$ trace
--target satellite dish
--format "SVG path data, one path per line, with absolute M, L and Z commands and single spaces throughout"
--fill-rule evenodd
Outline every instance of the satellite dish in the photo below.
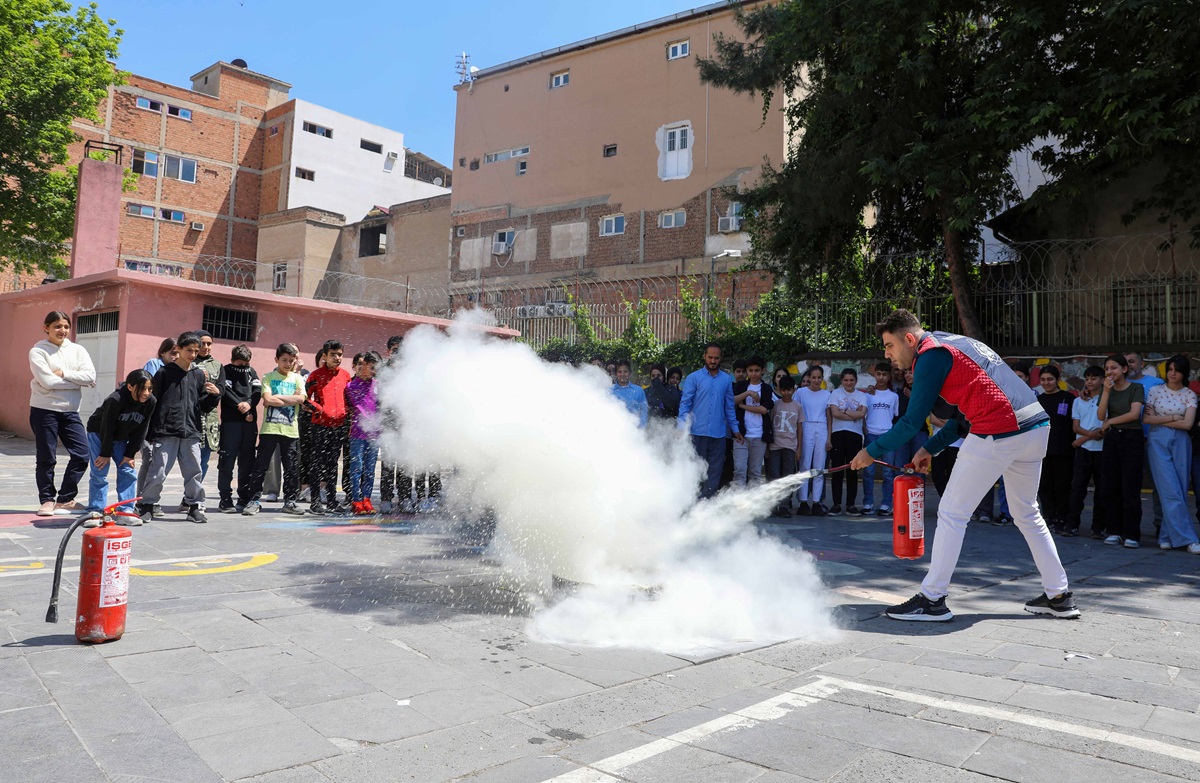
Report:
M 435 186 L 443 186 L 444 180 L 440 177 L 435 177 L 432 182 Z
M 231 61 L 231 65 L 242 68 L 248 68 L 248 64 L 244 59 L 240 58 L 236 58 Z
M 476 66 L 470 66 L 470 73 L 473 74 L 477 73 L 480 69 Z

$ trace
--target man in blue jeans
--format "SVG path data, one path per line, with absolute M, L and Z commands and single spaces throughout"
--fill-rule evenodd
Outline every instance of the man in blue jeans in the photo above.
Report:
M 677 423 L 678 429 L 689 429 L 695 450 L 708 465 L 707 474 L 701 489 L 701 498 L 709 498 L 716 494 L 725 458 L 725 439 L 728 431 L 738 443 L 744 442 L 735 414 L 732 376 L 720 370 L 722 350 L 718 343 L 708 343 L 704 356 L 705 367 L 690 374 L 684 379 Z

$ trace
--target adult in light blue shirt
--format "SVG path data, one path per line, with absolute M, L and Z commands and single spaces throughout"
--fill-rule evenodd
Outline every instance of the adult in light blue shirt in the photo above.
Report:
M 695 450 L 708 466 L 707 475 L 701 487 L 701 498 L 709 498 L 716 494 L 725 458 L 725 440 L 727 431 L 740 443 L 743 438 L 737 423 L 732 386 L 732 376 L 720 370 L 723 349 L 716 343 L 708 343 L 704 356 L 705 367 L 690 374 L 684 380 L 677 424 L 679 429 L 689 429 Z
M 630 363 L 622 359 L 617 365 L 615 373 L 616 382 L 611 386 L 612 394 L 624 403 L 627 409 L 639 418 L 639 428 L 645 428 L 648 422 L 649 408 L 645 392 L 641 387 L 630 383 L 631 371 Z

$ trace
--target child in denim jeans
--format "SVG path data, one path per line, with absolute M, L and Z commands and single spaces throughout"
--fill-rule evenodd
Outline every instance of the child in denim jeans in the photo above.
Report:
M 350 440 L 350 473 L 348 487 L 353 513 L 357 515 L 373 515 L 375 511 L 370 500 L 374 487 L 374 476 L 378 454 L 377 435 L 377 404 L 375 390 L 375 371 L 380 358 L 375 352 L 368 352 L 363 357 L 345 391 L 347 407 L 351 417 Z

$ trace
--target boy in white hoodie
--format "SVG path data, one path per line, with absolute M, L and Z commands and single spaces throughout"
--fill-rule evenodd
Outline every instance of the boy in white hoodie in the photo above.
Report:
M 70 316 L 60 311 L 52 311 L 45 317 L 43 327 L 47 338 L 38 342 L 28 353 L 31 372 L 30 423 L 37 449 L 35 478 L 39 495 L 39 516 L 70 515 L 83 510 L 83 505 L 75 500 L 80 479 L 87 468 L 89 456 L 86 432 L 79 414 L 83 388 L 95 386 L 96 372 L 87 350 L 67 339 L 71 328 Z M 70 456 L 60 487 L 55 491 L 54 478 L 57 441 L 62 441 Z

